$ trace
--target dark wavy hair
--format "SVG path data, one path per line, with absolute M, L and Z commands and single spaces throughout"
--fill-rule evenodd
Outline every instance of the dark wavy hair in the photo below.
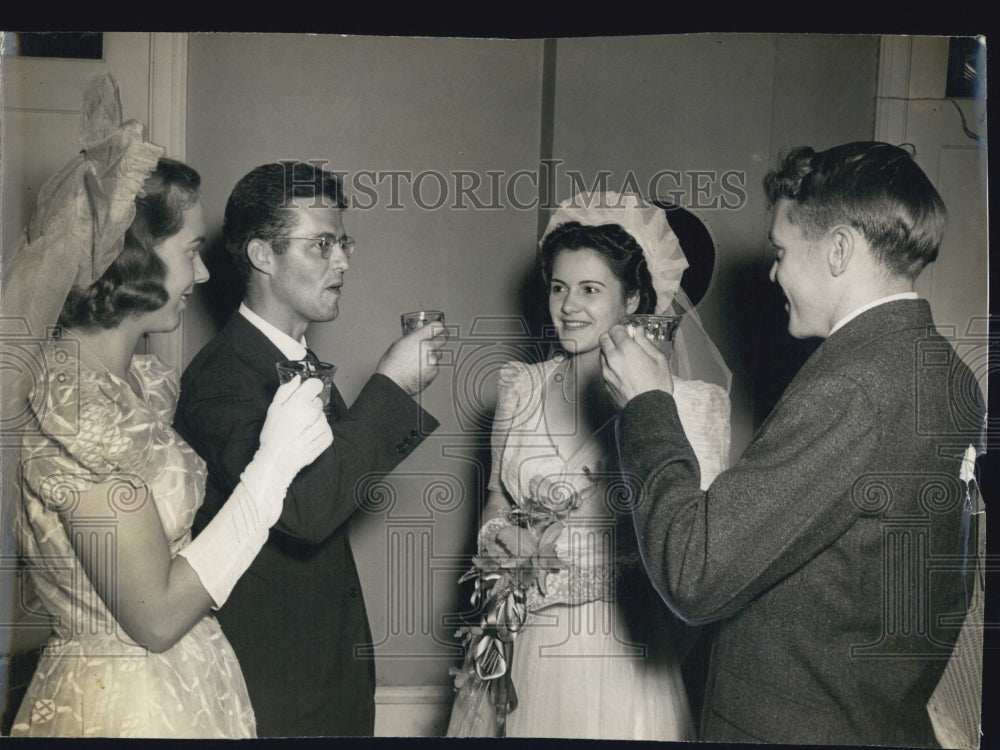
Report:
M 779 168 L 768 173 L 763 181 L 770 207 L 782 199 L 793 201 L 788 216 L 811 238 L 815 238 L 837 223 L 846 223 L 858 230 L 868 242 L 876 261 L 895 275 L 915 279 L 926 265 L 936 259 L 945 229 L 946 208 L 937 191 L 906 149 L 881 142 L 853 142 L 819 152 L 807 147 L 795 148 L 787 154 Z
M 277 254 L 284 253 L 289 241 L 280 238 L 288 235 L 296 227 L 297 219 L 292 211 L 294 198 L 313 198 L 312 206 L 346 209 L 347 205 L 340 177 L 312 163 L 284 161 L 257 166 L 238 181 L 228 199 L 225 211 L 223 233 L 226 249 L 236 266 L 245 285 L 249 280 L 252 268 L 245 249 L 252 239 L 266 240 Z
M 652 281 L 642 249 L 632 235 L 619 224 L 585 225 L 575 221 L 560 224 L 544 238 L 540 251 L 542 275 L 547 289 L 551 281 L 552 270 L 556 256 L 561 252 L 588 249 L 595 251 L 602 257 L 611 271 L 622 284 L 625 299 L 634 294 L 639 293 L 638 313 L 653 313 L 656 303 L 656 294 L 652 286 Z
M 157 310 L 167 302 L 169 296 L 163 285 L 166 277 L 166 267 L 154 251 L 155 247 L 181 230 L 184 220 L 183 213 L 199 199 L 200 176 L 194 169 L 180 162 L 161 157 L 155 170 L 146 180 L 143 187 L 144 195 L 136 198 L 136 215 L 125 235 L 123 250 L 98 280 L 86 288 L 73 286 L 64 304 L 58 322 L 60 326 L 110 329 L 118 326 L 126 316 Z

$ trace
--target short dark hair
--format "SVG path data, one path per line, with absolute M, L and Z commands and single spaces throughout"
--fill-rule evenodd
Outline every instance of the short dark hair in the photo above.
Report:
M 155 252 L 155 247 L 182 230 L 185 211 L 199 199 L 200 175 L 192 168 L 174 159 L 160 158 L 152 174 L 144 182 L 142 195 L 135 199 L 136 211 L 134 219 L 126 232 L 122 251 L 97 281 L 85 288 L 74 286 L 65 300 L 58 322 L 60 326 L 113 329 L 127 316 L 157 310 L 168 301 L 169 295 L 163 285 L 167 268 Z
M 611 271 L 622 284 L 625 298 L 638 293 L 639 301 L 636 313 L 652 313 L 656 305 L 656 295 L 643 251 L 636 239 L 619 224 L 585 225 L 575 221 L 561 223 L 545 237 L 540 251 L 542 274 L 546 286 L 550 285 L 554 261 L 559 252 L 589 249 L 601 255 Z
M 344 209 L 347 205 L 340 177 L 311 163 L 283 161 L 257 166 L 237 182 L 228 199 L 224 214 L 223 234 L 226 248 L 235 263 L 244 283 L 250 280 L 251 266 L 245 249 L 251 240 L 260 239 L 269 242 L 276 253 L 282 253 L 287 247 L 287 240 L 277 239 L 286 235 L 295 228 L 295 218 L 291 210 L 293 198 L 314 198 L 320 206 L 325 197 L 333 207 Z
M 876 260 L 895 275 L 915 279 L 926 265 L 936 259 L 946 224 L 946 208 L 937 191 L 906 149 L 881 142 L 853 142 L 819 152 L 807 147 L 794 148 L 784 158 L 780 167 L 764 176 L 764 186 L 770 207 L 783 199 L 793 201 L 788 217 L 813 237 L 843 221 L 861 232 L 869 244 Z

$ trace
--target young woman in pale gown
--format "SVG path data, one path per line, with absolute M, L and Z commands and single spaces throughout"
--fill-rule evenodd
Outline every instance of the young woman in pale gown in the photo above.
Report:
M 539 364 L 510 363 L 501 370 L 494 424 L 492 470 L 479 544 L 488 546 L 498 530 L 509 524 L 509 511 L 533 503 L 572 508 L 556 546 L 559 571 L 547 574 L 545 594 L 533 586 L 527 593 L 528 620 L 513 641 L 513 657 L 509 669 L 518 704 L 506 717 L 505 736 L 694 740 L 695 732 L 682 678 L 676 638 L 682 629 L 648 582 L 637 552 L 627 504 L 627 484 L 617 470 L 613 405 L 603 386 L 598 337 L 628 313 L 670 312 L 686 260 L 660 208 L 639 205 L 634 197 L 621 197 L 621 207 L 610 209 L 620 198 L 612 193 L 587 208 L 588 196 L 579 196 L 556 211 L 541 242 L 542 274 L 548 288 L 549 312 L 563 351 Z M 729 444 L 728 371 L 720 365 L 720 384 L 681 378 L 675 394 L 683 422 L 698 455 L 705 485 L 727 465 Z M 469 731 L 461 715 L 452 715 L 452 732 Z
M 205 464 L 170 427 L 178 394 L 178 372 L 153 355 L 133 354 L 142 335 L 176 329 L 193 286 L 209 278 L 199 255 L 206 233 L 197 172 L 178 162 L 159 157 L 163 149 L 144 141 L 138 122 L 121 124 L 117 86 L 109 76 L 94 80 L 85 100 L 85 151 L 43 187 L 34 216 L 4 280 L 4 311 L 37 326 L 59 324 L 37 348 L 31 383 L 4 393 L 9 406 L 23 404 L 29 419 L 20 460 L 22 504 L 18 521 L 22 557 L 53 630 L 13 724 L 12 735 L 91 737 L 253 737 L 255 718 L 236 657 L 213 615 L 267 538 L 269 527 L 277 520 L 288 483 L 333 440 L 319 401 L 319 380 L 294 381 L 278 390 L 262 429 L 260 449 L 220 516 L 192 542 L 191 525 L 205 491 Z

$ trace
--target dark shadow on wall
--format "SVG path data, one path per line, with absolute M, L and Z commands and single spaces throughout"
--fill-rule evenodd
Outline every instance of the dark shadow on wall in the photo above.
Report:
M 818 339 L 797 340 L 787 333 L 788 315 L 784 308 L 785 299 L 779 287 L 768 278 L 770 266 L 762 249 L 744 248 L 732 253 L 732 258 L 741 259 L 759 257 L 760 261 L 741 261 L 726 266 L 724 279 L 716 279 L 718 272 L 716 250 L 713 238 L 702 217 L 675 204 L 657 202 L 664 210 L 672 229 L 677 236 L 689 262 L 680 284 L 696 306 L 716 281 L 721 282 L 714 293 L 722 295 L 728 329 L 723 335 L 729 345 L 727 363 L 735 379 L 743 379 L 749 389 L 753 412 L 753 430 L 757 429 L 770 412 L 793 377 L 822 341 Z
M 516 306 L 527 325 L 532 340 L 542 342 L 542 346 L 538 348 L 539 355 L 531 361 L 542 361 L 550 356 L 552 347 L 557 345 L 548 309 L 548 292 L 541 276 L 537 259 L 520 271 L 515 289 Z
M 216 330 L 220 330 L 232 314 L 239 307 L 245 292 L 245 285 L 233 259 L 226 250 L 221 234 L 209 237 L 202 258 L 211 276 L 197 291 L 203 301 Z
M 703 299 L 711 284 L 715 270 L 717 249 L 710 232 L 700 217 L 680 205 L 664 201 L 650 201 L 663 209 L 671 229 L 677 237 L 689 264 L 681 279 L 681 286 L 695 307 Z
M 726 322 L 734 328 L 729 339 L 735 342 L 735 360 L 730 366 L 734 373 L 743 372 L 747 374 L 752 400 L 754 430 L 760 427 L 798 371 L 823 340 L 817 338 L 796 339 L 788 334 L 788 314 L 785 309 L 785 298 L 779 287 L 768 279 L 769 263 L 763 261 L 740 264 L 730 270 L 731 302 L 725 307 L 730 313 Z M 732 462 L 740 457 L 732 456 Z

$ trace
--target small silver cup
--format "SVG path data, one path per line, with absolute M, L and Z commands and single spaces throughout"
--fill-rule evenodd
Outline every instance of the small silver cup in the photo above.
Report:
M 337 368 L 333 364 L 308 360 L 290 360 L 277 362 L 276 367 L 280 383 L 284 384 L 292 380 L 295 375 L 300 375 L 303 380 L 310 378 L 319 378 L 323 383 L 323 388 L 320 394 L 323 405 L 324 412 L 329 413 L 331 392 L 335 373 Z
M 407 335 L 420 328 L 431 323 L 436 322 L 444 324 L 445 320 L 444 313 L 440 311 L 432 310 L 418 311 L 408 312 L 401 315 L 401 327 L 403 335 Z

